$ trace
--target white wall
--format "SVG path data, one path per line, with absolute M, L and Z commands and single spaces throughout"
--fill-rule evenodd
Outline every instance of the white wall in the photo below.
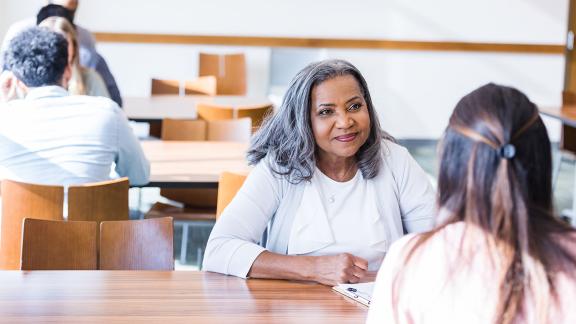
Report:
M 83 0 L 76 21 L 93 31 L 194 34 L 396 39 L 413 40 L 561 44 L 565 41 L 566 20 L 568 0 L 410 0 L 358 0 L 353 2 L 341 0 L 288 1 L 234 0 L 189 1 L 180 0 L 147 1 L 129 0 Z M 365 74 L 384 127 L 398 138 L 437 138 L 442 132 L 452 109 L 460 97 L 480 85 L 491 81 L 515 86 L 529 95 L 532 100 L 541 105 L 560 105 L 564 62 L 562 55 L 511 54 L 491 53 L 386 51 L 382 50 L 344 50 L 328 49 L 319 51 L 318 57 L 336 57 L 350 60 Z M 271 65 L 271 49 L 262 47 L 236 47 L 100 43 L 99 50 L 106 58 L 125 96 L 148 95 L 149 79 L 154 76 L 168 78 L 191 78 L 197 75 L 197 55 L 199 51 L 233 52 L 244 51 L 248 56 L 249 94 L 264 95 L 269 89 L 270 73 L 280 70 Z M 12 21 L 34 14 L 42 4 L 43 0 L 3 0 L 3 18 Z M 558 138 L 558 125 L 551 123 L 552 138 Z M 276 76 L 272 80 L 287 79 Z M 302 64 L 296 56 L 294 62 Z
M 87 26 L 97 30 L 135 32 L 219 34 L 250 35 L 378 38 L 515 42 L 558 43 L 563 41 L 568 0 L 409 0 L 312 0 L 270 1 L 256 0 L 220 0 L 200 1 L 178 0 L 149 1 L 133 0 L 93 0 L 82 1 L 79 19 Z

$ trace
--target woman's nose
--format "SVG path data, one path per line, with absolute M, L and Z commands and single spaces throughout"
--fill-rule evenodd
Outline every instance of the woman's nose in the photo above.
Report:
M 342 113 L 337 115 L 336 126 L 339 128 L 348 128 L 352 126 L 354 122 L 353 118 L 347 113 Z

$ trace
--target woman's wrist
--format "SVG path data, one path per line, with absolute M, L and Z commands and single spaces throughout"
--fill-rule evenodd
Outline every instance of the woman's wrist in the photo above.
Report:
M 302 270 L 303 270 L 301 274 L 302 275 L 304 280 L 311 281 L 317 281 L 318 277 L 317 276 L 317 265 L 318 257 L 312 256 L 301 256 L 303 263 Z

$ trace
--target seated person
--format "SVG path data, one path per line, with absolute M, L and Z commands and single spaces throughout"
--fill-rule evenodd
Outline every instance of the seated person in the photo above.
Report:
M 111 98 L 122 107 L 122 100 L 119 89 L 113 76 L 104 58 L 96 51 L 95 40 L 91 32 L 84 28 L 74 23 L 75 13 L 78 6 L 78 0 L 46 0 L 47 5 L 41 8 L 36 17 L 26 19 L 13 23 L 10 27 L 5 36 L 0 49 L 0 62 L 2 62 L 2 56 L 7 48 L 10 41 L 13 37 L 23 30 L 39 24 L 43 20 L 52 16 L 62 17 L 68 20 L 74 26 L 77 36 L 79 51 L 79 61 L 82 66 L 94 69 L 100 74 L 104 81 Z M 1 69 L 3 64 L 0 64 Z
M 69 56 L 68 59 L 72 69 L 72 75 L 68 85 L 69 94 L 76 95 L 103 96 L 104 97 L 110 98 L 106 85 L 98 72 L 93 69 L 84 67 L 79 64 L 79 57 L 78 44 L 75 29 L 67 20 L 61 17 L 52 16 L 45 19 L 38 25 L 41 27 L 45 27 L 61 34 L 67 39 L 69 45 L 68 52 Z
M 524 94 L 512 88 L 488 84 L 465 96 L 456 106 L 442 141 L 440 170 L 438 186 L 439 226 L 429 232 L 404 237 L 392 246 L 379 272 L 368 317 L 369 323 L 576 323 L 576 312 L 572 309 L 576 294 L 576 232 L 554 215 L 551 180 L 551 150 L 548 135 L 537 108 Z
M 382 130 L 364 78 L 354 66 L 343 60 L 327 60 L 310 65 L 298 73 L 292 82 L 277 113 L 269 118 L 254 136 L 248 155 L 249 162 L 255 166 L 243 186 L 217 222 L 208 240 L 203 269 L 242 277 L 310 280 L 329 285 L 346 282 L 353 283 L 372 280 L 390 245 L 405 233 L 430 229 L 435 211 L 433 190 L 425 174 L 405 149 L 394 142 L 393 138 Z M 267 226 L 267 240 L 258 245 Z
M 17 35 L 10 43 L 4 58 L 5 71 L 0 78 L 0 92 L 7 101 L 17 95 L 23 98 L 8 101 L 0 106 L 0 179 L 4 178 L 33 183 L 66 185 L 109 180 L 113 163 L 118 175 L 128 177 L 132 185 L 147 184 L 149 176 L 149 164 L 123 113 L 115 103 L 107 98 L 69 95 L 66 90 L 71 74 L 71 67 L 68 60 L 68 43 L 62 35 L 44 28 L 34 27 Z

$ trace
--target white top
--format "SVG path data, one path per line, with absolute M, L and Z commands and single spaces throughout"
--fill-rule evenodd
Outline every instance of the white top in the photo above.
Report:
M 25 99 L 11 101 L 0 105 L 0 179 L 7 178 L 19 181 L 44 184 L 66 185 L 101 181 L 110 179 L 111 169 L 114 163 L 116 173 L 121 176 L 127 176 L 133 185 L 140 185 L 148 183 L 149 173 L 149 164 L 124 114 L 113 101 L 102 97 L 80 96 L 72 96 L 64 89 L 58 86 L 38 87 L 30 91 Z
M 458 323 L 493 323 L 497 305 L 499 289 L 497 275 L 498 271 L 490 258 L 483 231 L 474 226 L 469 226 L 465 233 L 465 223 L 456 223 L 447 226 L 417 249 L 407 266 L 404 259 L 414 235 L 409 235 L 394 243 L 387 256 L 378 275 L 368 316 L 367 323 L 411 323 L 415 324 Z M 576 312 L 573 308 L 576 297 L 576 281 L 574 277 L 570 278 L 564 273 L 558 273 L 555 283 L 559 298 L 559 303 L 554 303 L 549 307 L 550 317 L 544 323 L 576 323 Z M 527 311 L 518 323 L 539 323 L 533 312 L 535 306 L 527 299 L 524 307 Z M 559 236 L 559 240 L 576 256 L 576 234 Z M 392 298 L 393 285 L 400 270 L 406 279 L 400 282 L 395 288 L 398 292 L 398 305 L 393 307 Z M 453 265 L 460 261 L 466 262 L 470 265 L 464 269 L 459 267 L 455 272 Z M 471 244 L 461 246 L 463 234 Z M 398 315 L 398 322 L 394 316 L 396 311 Z M 465 258 L 458 254 L 461 250 Z
M 386 252 L 387 246 L 374 246 L 361 235 L 355 233 L 367 233 L 372 225 L 371 221 L 377 213 L 376 202 L 378 198 L 372 182 L 365 180 L 360 169 L 352 179 L 346 182 L 338 182 L 323 174 L 317 167 L 311 183 L 304 192 L 304 197 L 315 197 L 312 191 L 316 190 L 320 195 L 320 199 L 303 199 L 299 209 L 324 209 L 328 222 L 326 226 L 330 227 L 331 236 L 326 241 L 326 245 L 313 251 L 306 251 L 311 242 L 320 238 L 312 232 L 303 230 L 306 221 L 302 217 L 308 214 L 298 210 L 296 214 L 290 236 L 288 248 L 288 255 L 308 255 L 313 256 L 332 255 L 347 252 L 369 261 L 369 270 L 374 271 L 378 270 Z M 381 233 L 381 241 L 386 241 L 385 233 Z
M 433 223 L 432 218 L 435 213 L 434 193 L 426 175 L 403 147 L 388 141 L 382 141 L 382 164 L 378 175 L 372 179 L 359 181 L 360 187 L 364 186 L 367 192 L 373 190 L 374 204 L 367 203 L 362 213 L 356 213 L 360 220 L 350 228 L 350 221 L 342 220 L 340 216 L 331 225 L 329 216 L 320 202 L 321 196 L 316 185 L 318 174 L 314 173 L 312 181 L 293 184 L 271 171 L 271 158 L 267 157 L 255 166 L 242 187 L 217 221 L 208 241 L 203 265 L 205 270 L 245 277 L 259 254 L 266 250 L 281 254 L 303 254 L 314 253 L 325 248 L 331 249 L 329 253 L 348 252 L 358 249 L 358 242 L 373 249 L 372 253 L 385 253 L 391 243 L 405 233 L 430 229 Z M 347 204 L 358 206 L 372 199 L 355 195 L 346 199 Z M 371 267 L 377 268 L 378 263 L 374 257 Z M 267 228 L 267 239 L 259 245 Z M 354 236 L 353 243 L 344 241 Z M 342 238 L 345 232 L 347 239 Z

